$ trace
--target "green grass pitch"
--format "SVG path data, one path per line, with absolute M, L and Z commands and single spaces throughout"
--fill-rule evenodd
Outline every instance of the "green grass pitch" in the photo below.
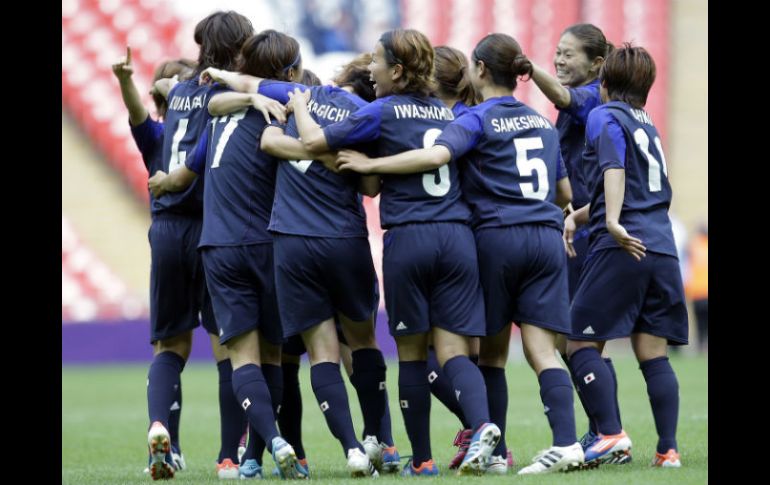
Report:
M 633 463 L 625 466 L 605 466 L 595 470 L 570 473 L 521 477 L 510 471 L 507 477 L 457 477 L 446 466 L 456 449 L 450 445 L 460 424 L 435 398 L 432 402 L 431 431 L 433 456 L 439 466 L 441 476 L 429 479 L 433 483 L 478 482 L 488 483 L 577 484 L 605 485 L 706 484 L 708 479 L 708 360 L 703 357 L 671 357 L 680 385 L 680 409 L 678 439 L 683 465 L 682 469 L 654 469 L 648 466 L 654 453 L 656 435 L 643 378 L 633 357 L 614 358 L 619 380 L 619 396 L 624 427 L 633 441 Z M 131 484 L 152 482 L 149 476 L 142 473 L 147 457 L 146 365 L 104 365 L 91 367 L 62 366 L 62 484 Z M 188 469 L 177 473 L 173 483 L 219 484 L 214 467 L 219 445 L 219 430 L 216 369 L 213 362 L 188 364 L 183 375 L 183 405 L 180 438 Z M 528 463 L 538 451 L 549 446 L 551 437 L 540 399 L 535 376 L 525 363 L 511 363 L 507 370 L 509 393 L 507 441 L 516 462 L 516 470 Z M 362 479 L 351 480 L 346 474 L 345 459 L 340 445 L 330 434 L 310 388 L 308 367 L 304 361 L 300 376 L 304 403 L 303 433 L 313 484 L 361 483 Z M 397 399 L 397 363 L 392 360 L 389 364 L 388 386 L 394 438 L 402 456 L 411 454 Z M 347 385 L 355 427 L 360 432 L 362 423 L 358 401 L 352 388 Z M 578 437 L 586 430 L 585 416 L 576 396 L 575 403 Z M 395 476 L 381 476 L 377 483 L 386 484 L 412 480 Z M 269 476 L 273 460 L 265 455 L 268 480 L 279 480 Z

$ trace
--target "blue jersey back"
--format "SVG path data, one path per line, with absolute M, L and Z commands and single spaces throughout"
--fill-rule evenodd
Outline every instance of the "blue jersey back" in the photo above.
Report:
M 274 195 L 275 173 L 277 160 L 261 151 L 260 146 L 261 135 L 267 125 L 261 112 L 250 107 L 229 115 L 214 117 L 211 121 L 210 141 L 206 160 L 203 227 L 199 247 L 212 246 L 239 246 L 273 241 L 267 230 Z
M 360 176 L 354 173 L 337 174 L 326 169 L 321 162 L 310 160 L 279 162 L 277 170 L 275 195 L 270 222 L 269 230 L 280 233 L 317 237 L 366 237 L 368 233 L 366 226 L 366 217 L 358 187 Z M 357 96 L 337 87 L 325 86 L 310 87 L 312 97 L 307 107 L 313 119 L 322 127 L 344 119 L 367 103 Z M 260 84 L 259 93 L 281 101 L 288 98 L 288 93 L 296 87 L 307 88 L 298 84 L 275 81 L 264 81 Z M 285 131 L 287 135 L 299 138 L 295 118 L 291 116 Z
M 146 119 L 138 125 L 130 127 L 132 136 L 142 156 L 144 164 L 150 176 L 159 170 L 162 170 L 162 157 L 163 135 L 164 128 L 163 123 L 154 120 L 148 115 Z M 150 207 L 154 207 L 154 197 L 150 191 Z
M 373 156 L 388 156 L 415 149 L 430 147 L 443 130 L 454 118 L 453 112 L 437 98 L 410 94 L 383 96 L 349 116 L 346 120 L 325 127 L 324 131 L 328 145 L 334 150 L 359 143 L 371 142 Z M 461 197 L 457 166 L 453 161 L 439 169 L 419 173 L 402 175 L 383 175 L 380 205 L 381 226 L 386 229 L 396 225 L 417 222 L 469 222 L 470 210 Z
M 671 187 L 667 178 L 667 171 L 659 135 L 649 115 L 643 109 L 636 109 L 623 102 L 611 102 L 597 108 L 589 114 L 586 130 L 586 147 L 583 159 L 584 176 L 591 196 L 590 217 L 590 250 L 620 247 L 606 230 L 606 208 L 604 190 L 604 170 L 616 168 L 625 170 L 625 194 L 619 221 L 631 236 L 639 238 L 649 251 L 676 257 L 677 253 L 668 212 L 672 196 Z
M 562 154 L 570 181 L 573 196 L 572 201 L 573 208 L 577 209 L 589 203 L 590 197 L 582 177 L 582 157 L 585 147 L 585 128 L 589 112 L 601 103 L 598 79 L 586 85 L 575 88 L 568 88 L 571 98 L 570 105 L 565 108 L 557 108 L 559 112 L 556 122 L 556 127 L 558 131 Z
M 187 157 L 191 156 L 198 141 L 210 118 L 207 107 L 212 88 L 205 85 L 199 85 L 196 80 L 188 80 L 177 84 L 168 94 L 168 108 L 164 124 L 164 132 L 162 156 L 162 168 L 168 174 L 184 165 Z M 185 191 L 169 193 L 153 201 L 152 213 L 170 212 L 200 217 L 202 213 L 203 191 L 203 182 L 199 176 Z
M 563 223 L 563 213 L 555 204 L 557 181 L 567 175 L 559 150 L 558 133 L 547 119 L 511 96 L 491 98 L 474 107 L 447 127 L 435 143 L 449 148 L 453 160 L 462 159 L 462 192 L 473 211 L 473 228 L 509 226 L 515 224 L 534 223 L 549 224 L 561 230 Z
M 456 102 L 452 108 L 452 111 L 454 115 L 455 119 L 460 117 L 462 115 L 469 111 L 469 107 L 459 100 L 458 102 Z

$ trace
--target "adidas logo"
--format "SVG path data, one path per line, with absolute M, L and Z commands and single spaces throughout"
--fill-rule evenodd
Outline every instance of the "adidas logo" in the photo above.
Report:
M 379 384 L 379 390 L 386 390 L 386 383 L 385 381 L 381 381 Z
M 325 401 L 320 404 L 320 408 L 322 412 L 328 411 L 329 407 L 328 401 Z
M 428 379 L 429 383 L 433 383 L 438 377 L 437 373 L 435 371 L 431 371 L 429 375 L 428 374 Z
M 545 406 L 544 407 L 544 413 L 547 414 L 550 410 L 550 409 L 547 405 Z
M 275 413 L 276 415 L 280 414 L 281 409 L 281 405 L 279 404 L 276 409 Z
M 219 336 L 221 337 L 223 334 L 223 329 L 220 328 L 219 331 Z
M 177 401 L 174 401 L 171 406 L 170 409 L 170 411 L 175 411 L 181 409 L 181 407 Z
M 406 409 L 410 407 L 409 406 L 408 400 L 400 400 L 400 406 L 402 409 Z
M 406 330 L 407 328 L 407 327 L 402 320 L 397 324 L 396 329 L 397 330 Z
M 591 326 L 589 324 L 582 332 L 582 333 L 587 335 L 591 335 L 595 334 L 595 332 Z
M 251 404 L 250 400 L 247 398 L 242 402 L 242 406 L 244 410 L 247 410 L 248 408 Z
M 460 396 L 461 392 L 461 391 L 456 389 L 455 391 L 456 399 L 459 401 Z
M 595 380 L 595 376 L 594 373 L 590 373 L 584 377 L 584 380 L 585 384 L 588 384 L 594 381 Z

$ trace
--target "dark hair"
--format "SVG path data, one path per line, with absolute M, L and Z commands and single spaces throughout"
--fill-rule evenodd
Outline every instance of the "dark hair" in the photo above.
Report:
M 303 69 L 302 76 L 298 83 L 308 86 L 318 86 L 322 85 L 320 78 L 312 71 L 308 69 Z
M 368 53 L 364 53 L 359 55 L 346 64 L 333 80 L 336 85 L 340 87 L 348 86 L 352 88 L 355 94 L 368 102 L 373 102 L 376 98 L 373 81 L 371 81 L 368 67 L 372 60 L 372 56 Z
M 189 59 L 181 58 L 163 62 L 156 67 L 153 78 L 153 85 L 158 79 L 171 78 L 177 74 L 180 81 L 188 80 L 194 76 L 196 67 L 196 62 Z M 167 101 L 163 96 L 158 93 L 153 93 L 152 96 L 158 115 L 164 119 L 167 111 Z
M 515 90 L 517 85 L 517 78 L 527 76 L 528 79 L 532 76 L 533 68 L 532 64 L 527 57 L 522 54 L 522 50 L 518 42 L 508 34 L 494 33 L 486 36 L 476 45 L 471 57 L 473 62 L 483 61 L 486 68 L 491 74 L 494 84 Z
M 252 36 L 244 43 L 241 53 L 241 63 L 239 67 L 240 72 L 257 77 L 287 81 L 289 69 L 295 68 L 301 63 L 300 48 L 299 44 L 292 36 L 269 29 Z
M 476 104 L 476 94 L 470 79 L 468 72 L 468 62 L 466 56 L 459 50 L 455 48 L 447 46 L 439 46 L 434 48 L 435 55 L 434 62 L 434 76 L 437 83 L 437 88 L 440 93 L 452 98 L 456 98 L 468 106 L 472 106 Z
M 581 23 L 572 25 L 565 29 L 562 35 L 569 33 L 576 37 L 580 41 L 582 49 L 588 59 L 592 61 L 598 57 L 606 58 L 615 47 L 607 41 L 603 32 L 599 28 L 592 24 L 588 23 Z
M 198 72 L 210 67 L 214 67 L 229 70 L 234 70 L 237 56 L 243 44 L 254 32 L 253 27 L 249 19 L 235 11 L 219 11 L 209 15 L 198 23 L 195 28 L 194 39 L 200 47 L 198 62 Z
M 392 66 L 400 63 L 403 69 L 401 77 L 393 84 L 393 93 L 401 93 L 414 92 L 427 95 L 434 91 L 433 69 L 434 51 L 430 42 L 424 34 L 414 29 L 396 29 L 383 33 L 379 40 L 385 50 L 385 61 Z
M 629 43 L 625 43 L 619 48 L 614 50 L 607 57 L 599 73 L 599 78 L 602 84 L 606 88 L 609 100 L 622 101 L 636 108 L 642 108 L 646 103 L 647 97 L 656 77 L 656 69 L 654 61 L 650 54 L 642 47 L 634 47 Z

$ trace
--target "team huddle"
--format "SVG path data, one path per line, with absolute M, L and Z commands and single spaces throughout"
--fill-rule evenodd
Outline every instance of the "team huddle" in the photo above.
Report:
M 681 467 L 677 443 L 678 383 L 667 356 L 667 346 L 687 343 L 687 312 L 668 210 L 672 196 L 659 134 L 643 107 L 655 78 L 655 63 L 643 47 L 613 47 L 592 24 L 573 24 L 563 32 L 555 54 L 556 78 L 528 59 L 511 36 L 493 32 L 479 41 L 469 57 L 450 46 L 433 47 L 422 32 L 398 29 L 383 33 L 371 52 L 354 57 L 327 86 L 303 66 L 298 41 L 271 29 L 255 34 L 249 20 L 233 11 L 212 13 L 195 26 L 199 59 L 163 62 L 156 71 L 152 93 L 161 120 L 151 118 L 133 83 L 130 53 L 113 67 L 128 111 L 131 130 L 151 178 L 151 341 L 155 350 L 147 381 L 149 466 L 152 479 L 167 479 L 186 466 L 178 438 L 182 397 L 181 374 L 191 350 L 193 329 L 201 323 L 209 334 L 219 374 L 220 448 L 215 472 L 221 479 L 262 478 L 265 449 L 276 463 L 273 473 L 290 480 L 311 477 L 301 433 L 302 403 L 298 378 L 300 355 L 308 353 L 312 389 L 332 435 L 339 440 L 351 477 L 368 477 L 390 472 L 413 477 L 439 475 L 430 444 L 431 394 L 456 415 L 462 428 L 454 441 L 459 450 L 448 466 L 462 475 L 505 474 L 515 467 L 505 440 L 508 395 L 505 371 L 513 323 L 520 328 L 525 357 L 536 376 L 553 441 L 518 474 L 562 472 L 631 462 L 631 440 L 622 428 L 614 366 L 603 353 L 606 341 L 629 336 L 646 382 L 658 437 L 653 466 Z M 383 296 L 391 334 L 398 349 L 398 399 L 412 453 L 404 466 L 393 438 L 386 386 L 386 364 L 375 337 L 375 316 Z M 369 243 L 362 196 L 377 197 L 383 230 L 382 296 Z M 519 81 L 531 79 L 560 111 L 555 125 L 513 95 Z M 363 418 L 363 432 L 355 432 L 340 360 L 357 395 Z M 591 425 L 578 440 L 573 405 L 575 388 Z

